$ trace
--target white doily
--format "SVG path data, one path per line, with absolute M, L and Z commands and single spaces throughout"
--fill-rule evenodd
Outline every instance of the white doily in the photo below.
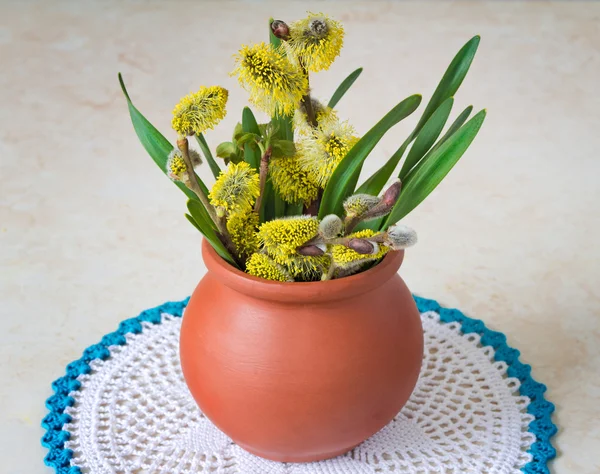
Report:
M 280 463 L 264 460 L 245 452 L 215 427 L 198 409 L 183 380 L 178 357 L 178 341 L 181 319 L 164 313 L 161 324 L 143 323 L 144 329 L 140 334 L 128 334 L 126 346 L 110 346 L 111 357 L 91 362 L 92 373 L 78 377 L 82 387 L 71 394 L 76 403 L 65 410 L 73 419 L 65 428 L 72 434 L 64 446 L 74 451 L 70 465 L 79 467 L 83 473 L 98 474 L 160 473 L 179 474 L 215 473 L 220 474 L 367 474 L 392 472 L 418 474 L 435 473 L 516 473 L 532 459 L 527 451 L 536 438 L 527 428 L 534 417 L 525 412 L 530 399 L 518 395 L 519 381 L 506 376 L 506 363 L 494 361 L 494 349 L 481 346 L 478 334 L 461 334 L 459 323 L 442 324 L 434 311 L 421 314 L 425 335 L 425 355 L 421 377 L 408 403 L 388 426 L 346 455 L 320 462 L 303 464 Z

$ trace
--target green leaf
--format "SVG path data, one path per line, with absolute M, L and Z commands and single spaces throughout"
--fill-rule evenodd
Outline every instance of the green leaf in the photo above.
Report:
M 464 79 L 470 67 L 478 47 L 480 40 L 480 36 L 474 36 L 458 52 L 448 67 L 424 111 L 413 133 L 413 137 L 416 136 L 432 114 L 439 108 L 442 103 L 450 97 L 454 96 Z
M 272 158 L 289 157 L 295 155 L 296 149 L 293 141 L 275 139 L 272 144 Z
M 191 215 L 192 219 L 195 223 L 195 227 L 199 229 L 215 250 L 221 257 L 233 265 L 237 267 L 237 265 L 228 251 L 217 235 L 215 230 L 205 218 L 206 212 L 202 204 L 198 201 L 192 200 L 188 200 L 187 205 L 188 210 Z
M 216 151 L 216 155 L 221 158 L 227 159 L 231 159 L 231 156 L 236 154 L 237 149 L 235 145 L 231 142 L 222 142 L 217 146 Z
M 474 57 L 480 40 L 479 36 L 475 36 L 468 42 L 461 49 L 453 59 L 446 71 L 424 111 L 417 125 L 411 134 L 382 167 L 363 183 L 357 192 L 361 192 L 376 195 L 382 190 L 385 184 L 393 173 L 407 148 L 415 137 L 419 134 L 420 130 L 442 103 L 450 97 L 454 96 L 467 73 Z
M 275 218 L 277 218 L 282 217 L 286 215 L 286 209 L 287 205 L 285 201 L 280 197 L 278 192 L 273 188 L 274 194 L 274 210 Z
M 387 131 L 392 127 L 415 111 L 421 100 L 421 95 L 413 95 L 400 102 L 360 139 L 341 161 L 336 168 L 325 189 L 319 211 L 319 217 L 322 218 L 329 214 L 336 214 L 342 217 L 343 209 L 343 200 L 354 192 L 364 160 Z
M 174 148 L 164 136 L 143 116 L 133 104 L 127 91 L 121 74 L 119 72 L 118 76 L 119 82 L 126 99 L 132 123 L 139 140 L 149 155 L 165 175 L 167 176 L 166 165 L 169 154 Z M 190 199 L 198 200 L 198 198 L 193 192 L 180 182 L 174 182 Z M 199 177 L 197 177 L 198 183 L 205 192 L 208 193 L 206 186 Z
M 454 99 L 449 96 L 431 116 L 419 132 L 403 165 L 399 175 L 399 177 L 402 181 L 408 173 L 421 159 L 434 144 L 441 133 L 452 109 Z
M 447 131 L 442 137 L 435 145 L 430 151 L 430 152 L 434 151 L 438 148 L 463 125 L 469 116 L 473 108 L 472 104 L 466 108 L 461 113 L 450 126 Z
M 200 135 L 196 135 L 196 139 L 208 163 L 213 175 L 217 179 L 221 172 L 220 166 L 216 162 L 206 141 L 203 135 L 199 134 Z
M 304 205 L 300 202 L 301 203 L 292 204 L 288 203 L 286 207 L 286 216 L 298 216 L 303 214 Z
M 256 120 L 250 108 L 244 107 L 242 115 L 242 128 L 245 133 L 252 133 L 260 135 L 260 130 Z M 260 151 L 257 147 L 253 147 L 249 144 L 244 145 L 244 160 L 257 170 L 259 169 L 260 159 L 261 158 Z
M 262 201 L 261 208 L 259 212 L 259 219 L 261 223 L 272 220 L 275 216 L 276 212 L 275 205 L 275 196 L 276 194 L 274 189 L 270 178 L 268 178 L 265 184 L 264 195 Z
M 202 229 L 200 227 L 196 222 L 191 215 L 186 213 L 185 216 L 190 223 L 200 232 L 202 233 Z
M 235 127 L 234 130 L 233 137 L 233 141 L 236 141 L 242 136 L 244 132 L 243 133 L 242 123 L 240 122 L 238 122 Z
M 360 75 L 364 68 L 360 67 L 347 76 L 338 87 L 332 96 L 327 107 L 334 108 Z
M 436 150 L 428 155 L 410 175 L 403 187 L 399 198 L 383 226 L 384 229 L 394 224 L 411 212 L 417 206 L 434 190 L 467 150 L 477 134 L 486 116 L 486 111 L 482 110 L 448 139 Z
M 376 172 L 357 189 L 356 193 L 363 193 L 373 195 L 378 195 L 385 185 L 396 168 L 406 149 L 412 140 L 412 136 L 409 136 L 405 141 L 380 169 Z

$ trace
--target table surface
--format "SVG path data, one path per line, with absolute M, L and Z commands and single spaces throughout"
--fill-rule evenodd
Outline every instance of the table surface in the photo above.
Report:
M 39 444 L 45 397 L 50 396 L 50 384 L 82 350 L 138 311 L 188 295 L 206 270 L 200 257 L 199 234 L 184 220 L 184 197 L 155 167 L 136 139 L 116 77 L 121 70 L 137 107 L 169 138 L 171 109 L 181 96 L 203 85 L 220 84 L 230 89 L 229 115 L 207 138 L 212 146 L 228 138 L 248 97 L 230 76 L 232 56 L 240 44 L 264 40 L 268 16 L 290 19 L 302 17 L 307 6 L 300 3 L 120 2 L 3 2 L 0 6 L 0 262 L 0 407 L 1 473 L 49 472 L 41 464 L 45 451 Z M 330 70 L 312 76 L 314 95 L 327 98 L 346 74 L 362 65 L 364 73 L 338 107 L 362 134 L 399 100 L 419 91 L 428 99 L 452 56 L 474 33 L 482 36 L 479 52 L 456 100 L 456 111 L 470 104 L 488 109 L 487 121 L 469 151 L 444 182 L 405 222 L 419 231 L 420 243 L 408 252 L 401 273 L 414 292 L 455 307 L 507 334 L 510 344 L 522 350 L 522 359 L 533 366 L 534 377 L 548 385 L 548 398 L 558 406 L 555 421 L 561 429 L 555 440 L 559 453 L 553 472 L 583 474 L 600 472 L 600 340 L 599 155 L 600 3 L 536 2 L 336 3 L 314 5 L 344 22 L 347 34 L 343 53 Z M 369 172 L 390 155 L 409 132 L 415 118 L 398 125 L 376 148 L 365 168 Z

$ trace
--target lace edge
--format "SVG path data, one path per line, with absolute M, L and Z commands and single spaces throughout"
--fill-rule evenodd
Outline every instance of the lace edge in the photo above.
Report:
M 66 369 L 66 375 L 51 383 L 54 394 L 46 400 L 46 406 L 49 412 L 44 418 L 41 425 L 47 431 L 40 441 L 49 451 L 43 462 L 47 465 L 55 469 L 56 474 L 82 474 L 79 467 L 69 465 L 73 456 L 73 451 L 64 447 L 71 434 L 62 428 L 73 420 L 65 410 L 74 404 L 74 399 L 69 394 L 82 386 L 77 377 L 91 372 L 90 362 L 97 360 L 106 360 L 110 355 L 109 346 L 124 345 L 128 342 L 125 336 L 130 333 L 139 334 L 143 330 L 142 322 L 157 324 L 161 322 L 161 314 L 167 313 L 180 318 L 190 297 L 179 302 L 170 302 L 144 311 L 136 317 L 122 321 L 117 330 L 104 336 L 100 342 L 85 349 L 81 358 L 69 364 Z M 460 310 L 441 307 L 436 301 L 419 297 L 415 295 L 414 299 L 420 312 L 433 311 L 440 315 L 440 320 L 445 323 L 459 322 L 463 333 L 478 333 L 481 337 L 481 344 L 495 348 L 495 361 L 503 361 L 508 365 L 507 374 L 518 379 L 521 383 L 520 394 L 529 397 L 531 401 L 527 411 L 536 418 L 529 424 L 529 431 L 537 437 L 529 451 L 533 460 L 520 470 L 527 474 L 548 474 L 547 462 L 556 456 L 556 452 L 550 440 L 557 430 L 551 418 L 555 406 L 543 397 L 547 387 L 531 378 L 531 366 L 519 362 L 520 352 L 507 344 L 505 334 L 488 329 L 482 321 L 467 317 Z
M 518 379 L 520 383 L 519 394 L 529 397 L 530 403 L 526 411 L 536 418 L 529 425 L 529 431 L 535 435 L 536 440 L 531 446 L 528 452 L 532 457 L 531 461 L 520 470 L 526 474 L 550 474 L 547 463 L 556 457 L 556 451 L 552 444 L 551 439 L 557 432 L 557 427 L 552 421 L 552 414 L 556 407 L 544 397 L 546 386 L 534 380 L 531 374 L 531 365 L 523 364 L 519 359 L 520 351 L 509 346 L 505 334 L 487 328 L 481 320 L 470 318 L 457 309 L 443 307 L 436 301 L 413 295 L 418 308 L 421 313 L 432 311 L 440 314 L 440 321 L 447 323 L 457 322 L 461 324 L 461 330 L 464 334 L 475 333 L 481 335 L 481 345 L 486 346 L 492 346 L 495 352 L 494 357 L 495 361 L 503 361 L 508 365 L 507 375 Z
M 69 465 L 73 456 L 73 451 L 64 446 L 71 434 L 62 428 L 73 420 L 65 410 L 74 404 L 74 398 L 70 396 L 71 392 L 79 390 L 81 386 L 78 376 L 91 373 L 91 362 L 97 360 L 106 360 L 110 355 L 110 346 L 124 345 L 128 342 L 125 336 L 132 333 L 137 334 L 141 333 L 143 329 L 142 323 L 160 324 L 163 312 L 177 317 L 181 317 L 190 297 L 178 302 L 168 302 L 156 307 L 143 311 L 136 317 L 122 321 L 117 330 L 102 337 L 100 342 L 85 349 L 81 358 L 66 366 L 66 375 L 56 380 L 51 384 L 54 394 L 47 399 L 45 404 L 49 412 L 42 421 L 41 425 L 46 431 L 41 440 L 42 445 L 50 450 L 43 461 L 46 465 L 55 469 L 56 474 L 82 474 L 79 467 Z

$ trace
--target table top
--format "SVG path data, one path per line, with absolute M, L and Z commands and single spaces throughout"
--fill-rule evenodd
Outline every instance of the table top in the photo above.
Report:
M 200 236 L 184 219 L 185 202 L 182 194 L 158 171 L 136 139 L 117 80 L 121 70 L 136 106 L 169 138 L 171 110 L 180 97 L 204 85 L 218 84 L 230 89 L 229 115 L 207 138 L 212 147 L 228 138 L 248 98 L 228 74 L 233 68 L 232 56 L 242 43 L 263 41 L 269 16 L 289 20 L 303 16 L 306 5 L 253 2 L 3 2 L 0 6 L 0 257 L 0 407 L 0 441 L 3 451 L 2 472 L 21 473 L 43 472 L 40 422 L 52 380 L 63 374 L 65 365 L 123 320 L 148 307 L 187 296 L 205 272 L 200 253 Z M 560 455 L 552 467 L 556 473 L 594 473 L 600 470 L 598 419 L 600 415 L 600 254 L 599 115 L 600 42 L 597 33 L 600 4 L 588 2 L 455 2 L 429 3 L 379 2 L 333 3 L 315 5 L 345 23 L 345 49 L 330 70 L 310 78 L 315 96 L 327 98 L 346 74 L 363 65 L 364 73 L 339 105 L 339 112 L 363 134 L 402 98 L 419 91 L 428 99 L 453 55 L 475 33 L 483 37 L 476 59 L 456 98 L 456 111 L 470 104 L 489 110 L 487 120 L 471 148 L 439 188 L 404 221 L 419 232 L 419 244 L 408 251 L 401 273 L 414 293 L 439 300 L 506 333 L 510 344 L 522 351 L 522 361 L 532 364 L 534 378 L 548 385 L 548 398 L 558 406 L 554 420 L 561 430 L 555 440 Z M 412 118 L 394 128 L 375 149 L 364 168 L 370 173 L 393 153 L 417 120 Z M 211 181 L 206 167 L 201 176 Z

